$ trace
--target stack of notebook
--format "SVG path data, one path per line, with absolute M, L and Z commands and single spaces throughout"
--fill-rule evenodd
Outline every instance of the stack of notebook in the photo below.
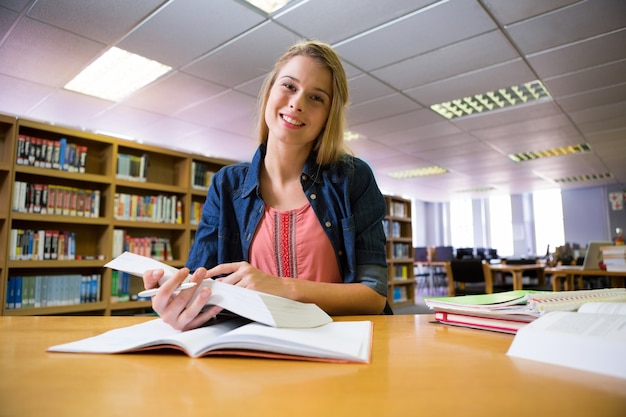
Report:
M 521 290 L 490 294 L 472 295 L 449 297 L 425 297 L 424 301 L 434 312 L 436 321 L 444 324 L 496 331 L 515 334 L 518 330 L 547 312 L 554 311 L 576 311 L 584 304 L 596 302 L 626 302 L 626 288 L 609 288 L 604 289 L 577 291 L 551 292 L 542 292 L 530 290 Z

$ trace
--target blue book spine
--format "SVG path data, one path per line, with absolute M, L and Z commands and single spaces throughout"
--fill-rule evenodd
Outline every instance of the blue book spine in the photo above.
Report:
M 64 170 L 65 164 L 66 164 L 67 140 L 66 138 L 61 138 L 59 141 L 60 145 L 59 156 L 59 168 L 60 170 Z

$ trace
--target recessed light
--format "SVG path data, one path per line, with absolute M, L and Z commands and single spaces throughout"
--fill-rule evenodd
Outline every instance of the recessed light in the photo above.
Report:
M 387 174 L 394 178 L 399 179 L 403 179 L 428 176 L 439 175 L 447 173 L 448 171 L 447 169 L 440 166 L 428 166 L 430 167 L 417 168 L 394 171 Z
M 602 173 L 598 174 L 588 174 L 572 176 L 555 179 L 554 181 L 558 183 L 575 183 L 591 181 L 604 180 L 613 178 L 613 175 L 610 173 Z
M 543 85 L 540 81 L 533 81 L 524 84 L 500 89 L 468 97 L 461 98 L 437 104 L 431 105 L 430 108 L 447 119 L 452 119 L 486 112 L 503 108 L 521 105 L 544 99 L 549 99 L 550 95 Z
M 536 151 L 522 152 L 508 155 L 509 158 L 515 162 L 524 162 L 548 157 L 568 155 L 583 153 L 591 151 L 591 146 L 588 144 L 577 144 L 554 148 L 553 148 Z
M 259 9 L 269 14 L 270 14 L 283 7 L 291 0 L 245 0 L 250 4 Z
M 148 84 L 171 70 L 171 67 L 121 49 L 113 47 L 87 67 L 66 85 L 66 89 L 112 101 L 118 101 Z

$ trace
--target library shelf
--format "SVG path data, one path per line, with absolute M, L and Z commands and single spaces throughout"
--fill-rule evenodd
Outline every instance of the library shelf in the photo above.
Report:
M 197 217 L 206 197 L 212 174 L 233 161 L 190 154 L 65 127 L 0 114 L 0 295 L 2 315 L 90 314 L 95 315 L 150 314 L 150 300 L 137 300 L 132 296 L 144 288 L 140 277 L 130 277 L 122 289 L 112 270 L 104 267 L 129 242 L 142 244 L 132 249 L 147 251 L 165 248 L 168 257 L 163 261 L 176 267 L 183 266 L 197 227 Z
M 414 261 L 412 235 L 411 200 L 394 196 L 385 196 L 387 207 L 387 214 L 383 222 L 386 235 L 386 241 L 388 272 L 388 301 L 391 306 L 411 305 L 415 303 L 416 283 L 414 275 Z

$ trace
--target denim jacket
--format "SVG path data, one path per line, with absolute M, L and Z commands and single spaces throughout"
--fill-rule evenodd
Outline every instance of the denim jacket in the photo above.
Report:
M 306 163 L 301 176 L 301 183 L 306 196 L 333 246 L 345 283 L 363 283 L 383 295 L 387 296 L 387 272 L 385 238 L 382 222 L 386 212 L 386 204 L 369 166 L 362 160 L 349 156 L 327 167 L 318 166 L 313 154 Z M 265 153 L 265 145 L 261 145 L 250 163 L 239 163 L 224 167 L 214 175 L 202 212 L 202 216 L 186 265 L 192 271 L 200 267 L 210 268 L 225 262 L 249 261 L 249 249 L 256 230 L 264 212 L 264 204 L 260 191 L 260 169 Z

